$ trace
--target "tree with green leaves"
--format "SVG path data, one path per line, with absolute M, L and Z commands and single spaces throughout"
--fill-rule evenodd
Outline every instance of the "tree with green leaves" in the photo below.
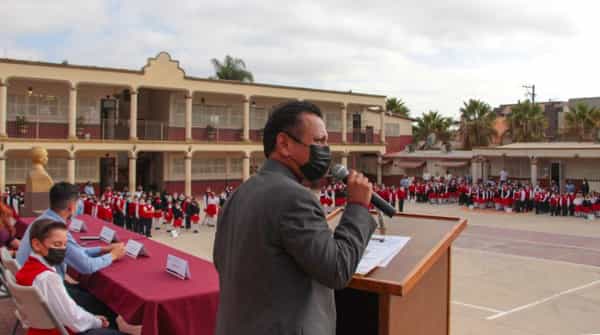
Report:
M 390 112 L 394 114 L 406 117 L 409 117 L 410 113 L 409 109 L 402 100 L 394 97 L 393 97 L 386 99 L 386 111 Z
M 470 150 L 474 147 L 482 147 L 487 146 L 491 143 L 493 136 L 498 135 L 493 125 L 496 119 L 496 115 L 492 110 L 490 105 L 480 100 L 475 100 L 471 99 L 467 102 L 463 102 L 463 107 L 460 108 L 460 112 L 459 133 L 462 139 L 463 149 Z
M 231 80 L 245 82 L 254 82 L 253 74 L 246 69 L 246 63 L 241 59 L 232 57 L 227 54 L 223 62 L 215 58 L 212 59 L 211 62 L 215 70 L 215 76 L 211 77 L 211 79 L 227 80 Z
M 434 134 L 437 141 L 445 142 L 449 141 L 452 136 L 451 127 L 454 123 L 452 118 L 442 116 L 438 111 L 430 111 L 415 119 L 416 124 L 413 127 L 413 137 L 415 142 L 424 141 L 432 134 Z
M 507 118 L 508 133 L 511 137 L 513 142 L 535 142 L 543 140 L 547 122 L 543 111 L 540 105 L 534 104 L 527 100 L 523 102 L 520 102 L 515 106 L 511 108 L 511 112 Z
M 570 137 L 575 138 L 579 141 L 589 140 L 593 138 L 595 134 L 594 129 L 596 131 L 600 117 L 600 110 L 590 106 L 582 102 L 578 102 L 574 107 L 570 107 L 568 112 L 565 115 L 565 119 L 567 126 L 567 133 Z

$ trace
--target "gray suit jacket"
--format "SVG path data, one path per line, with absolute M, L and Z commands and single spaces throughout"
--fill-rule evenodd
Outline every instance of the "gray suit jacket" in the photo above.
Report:
M 220 295 L 216 335 L 315 334 L 335 334 L 336 314 L 333 290 L 343 288 L 349 283 L 376 224 L 366 208 L 355 204 L 348 205 L 336 230 L 332 233 L 327 224 L 324 212 L 316 196 L 300 184 L 288 168 L 273 160 L 267 160 L 259 173 L 240 186 L 227 202 L 219 217 L 213 253 L 215 265 L 220 277 Z

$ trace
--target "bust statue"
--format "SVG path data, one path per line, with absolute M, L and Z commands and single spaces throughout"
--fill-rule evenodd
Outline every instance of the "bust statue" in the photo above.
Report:
M 45 168 L 48 162 L 48 154 L 46 149 L 39 147 L 35 147 L 31 149 L 32 159 L 32 166 L 27 178 L 26 185 L 26 191 L 35 193 L 42 192 L 48 192 L 54 183 L 52 179 L 48 174 Z

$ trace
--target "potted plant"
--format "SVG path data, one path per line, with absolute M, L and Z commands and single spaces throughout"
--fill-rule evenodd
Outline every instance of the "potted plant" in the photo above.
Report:
M 215 140 L 216 138 L 216 136 L 217 128 L 210 124 L 208 124 L 206 128 L 208 140 Z
M 26 117 L 27 116 L 16 116 L 16 126 L 18 133 L 22 135 L 26 135 L 28 132 L 28 123 Z

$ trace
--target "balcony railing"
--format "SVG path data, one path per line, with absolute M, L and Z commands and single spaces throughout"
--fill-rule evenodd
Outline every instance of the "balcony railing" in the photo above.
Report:
M 380 144 L 381 142 L 379 133 L 375 132 L 373 127 L 365 127 L 361 129 L 356 128 L 348 130 L 347 137 L 347 142 L 354 144 Z
M 20 122 L 10 121 L 7 122 L 7 136 L 14 138 L 37 139 L 62 139 L 67 138 L 68 132 L 68 124 L 64 123 L 57 123 L 43 122 L 36 120 L 28 120 Z

